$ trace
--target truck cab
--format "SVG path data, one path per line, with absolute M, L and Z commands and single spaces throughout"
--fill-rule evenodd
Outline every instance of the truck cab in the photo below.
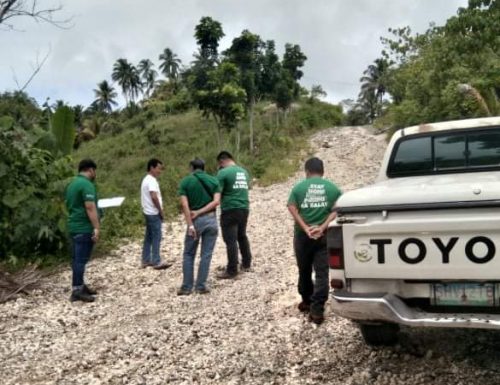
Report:
M 374 184 L 345 193 L 337 202 L 337 217 L 329 226 L 327 237 L 334 313 L 358 322 L 365 341 L 373 345 L 396 343 L 399 325 L 423 327 L 487 328 L 500 329 L 500 117 L 424 124 L 399 130 L 392 136 L 383 159 L 378 178 Z

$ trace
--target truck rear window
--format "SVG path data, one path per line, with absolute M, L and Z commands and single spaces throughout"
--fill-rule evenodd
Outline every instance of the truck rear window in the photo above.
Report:
M 494 168 L 500 169 L 500 129 L 492 129 L 485 131 L 461 131 L 453 133 L 435 133 L 423 136 L 403 138 L 397 142 L 390 161 L 387 173 L 388 177 L 398 177 L 416 175 L 423 175 L 477 170 L 479 171 Z

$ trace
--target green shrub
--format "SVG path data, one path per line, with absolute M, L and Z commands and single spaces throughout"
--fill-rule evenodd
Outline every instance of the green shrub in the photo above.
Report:
M 34 259 L 43 254 L 58 254 L 64 250 L 66 245 L 65 222 L 65 209 L 63 199 L 63 192 L 68 179 L 72 174 L 70 157 L 55 158 L 52 153 L 32 146 L 33 142 L 37 138 L 30 137 L 25 130 L 11 126 L 0 126 L 0 184 L 0 261 L 10 260 L 14 261 L 18 258 L 28 258 Z
M 153 125 L 146 133 L 146 134 L 148 141 L 151 145 L 156 145 L 160 144 L 161 132 L 159 129 L 154 126 Z

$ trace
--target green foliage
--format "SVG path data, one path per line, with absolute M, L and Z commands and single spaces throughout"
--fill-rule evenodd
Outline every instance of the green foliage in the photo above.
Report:
M 184 112 L 190 109 L 193 105 L 191 94 L 189 93 L 187 89 L 183 89 L 164 103 L 164 112 L 171 114 L 175 114 Z
M 214 61 L 217 59 L 218 51 L 218 47 L 220 39 L 225 35 L 223 31 L 221 23 L 215 20 L 210 17 L 201 17 L 199 24 L 195 28 L 195 36 L 197 43 L 199 46 L 199 51 L 202 58 Z
M 447 20 L 444 26 L 433 26 L 424 34 L 412 35 L 409 28 L 390 30 L 394 37 L 381 39 L 386 47 L 382 54 L 390 63 L 385 82 L 387 92 L 391 95 L 393 103 L 388 107 L 384 121 L 394 128 L 426 122 L 496 115 L 500 112 L 500 34 L 500 9 L 498 1 L 488 0 L 470 0 L 467 7 L 458 9 L 457 15 Z
M 207 88 L 197 92 L 196 97 L 199 107 L 203 112 L 205 116 L 212 116 L 216 122 L 219 128 L 229 130 L 236 126 L 237 122 L 244 116 L 246 95 L 245 90 L 239 86 L 239 78 L 240 74 L 237 68 L 234 64 L 228 62 L 224 62 L 213 70 L 208 74 L 209 78 L 207 84 Z
M 318 101 L 318 102 L 311 104 L 304 104 L 291 115 L 289 125 L 296 128 L 297 132 L 304 133 L 312 129 L 331 127 L 341 125 L 343 118 L 343 116 L 341 107 Z
M 161 131 L 157 128 L 153 126 L 146 133 L 149 144 L 153 145 L 157 145 L 160 144 Z
M 0 261 L 15 260 L 28 257 L 32 259 L 47 254 L 56 254 L 63 251 L 66 243 L 65 226 L 65 211 L 62 197 L 66 181 L 72 174 L 69 157 L 56 158 L 52 153 L 33 146 L 38 139 L 35 135 L 27 133 L 24 129 L 10 125 L 4 123 L 0 124 L 0 174 L 0 252 Z
M 56 141 L 57 149 L 60 152 L 64 155 L 68 155 L 71 153 L 75 139 L 76 131 L 74 125 L 74 113 L 71 108 L 66 106 L 62 106 L 56 110 L 51 119 L 51 129 Z
M 15 122 L 25 128 L 31 127 L 33 123 L 38 121 L 41 117 L 41 113 L 35 100 L 23 92 L 16 91 L 14 92 L 6 92 L 0 94 L 0 117 L 7 116 L 11 117 Z

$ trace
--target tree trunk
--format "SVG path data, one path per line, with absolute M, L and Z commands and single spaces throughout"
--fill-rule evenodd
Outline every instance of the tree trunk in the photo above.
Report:
M 237 161 L 239 161 L 240 149 L 240 142 L 241 138 L 240 131 L 240 124 L 237 124 L 236 129 L 236 147 L 237 157 Z
M 253 120 L 253 113 L 255 101 L 253 97 L 250 104 L 249 124 L 250 136 L 250 154 L 253 154 L 254 148 L 254 139 Z

